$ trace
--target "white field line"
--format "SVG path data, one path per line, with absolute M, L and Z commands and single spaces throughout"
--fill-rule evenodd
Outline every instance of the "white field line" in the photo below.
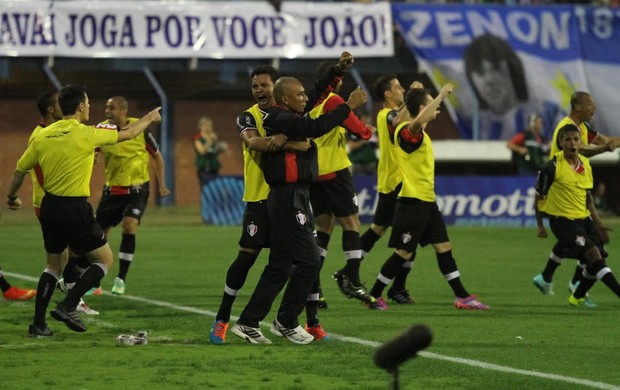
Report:
M 483 369 L 526 376 L 536 377 L 540 378 L 581 385 L 597 389 L 612 390 L 620 390 L 620 386 L 578 378 L 535 371 L 518 369 L 475 360 L 443 355 L 424 351 L 420 351 L 418 355 L 425 358 L 436 359 Z M 175 310 L 193 313 L 203 315 L 210 317 L 215 317 L 216 313 L 211 311 L 188 306 L 177 305 L 172 303 L 129 295 L 116 296 L 116 297 L 157 306 L 170 308 Z M 330 337 L 341 341 L 373 347 L 377 347 L 383 344 L 379 342 L 330 333 Z M 39 279 L 27 275 L 4 272 L 6 275 L 23 280 L 37 282 Z M 260 326 L 269 327 L 269 323 L 262 322 Z M 113 295 L 104 291 L 103 295 Z M 236 320 L 238 317 L 232 315 L 232 319 Z

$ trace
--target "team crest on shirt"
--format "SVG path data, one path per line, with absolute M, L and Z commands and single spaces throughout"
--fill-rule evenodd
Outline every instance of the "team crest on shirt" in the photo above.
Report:
M 577 236 L 575 240 L 576 245 L 583 247 L 585 244 L 586 240 L 584 236 Z
M 297 221 L 302 225 L 305 225 L 306 221 L 307 223 L 307 218 L 305 214 L 304 214 L 300 211 L 299 210 L 296 216 Z
M 407 232 L 402 235 L 402 242 L 405 244 L 411 241 L 412 237 L 412 235 L 408 232 Z
M 247 230 L 248 234 L 252 237 L 256 234 L 258 230 L 258 226 L 253 223 L 249 223 L 251 224 L 247 225 Z

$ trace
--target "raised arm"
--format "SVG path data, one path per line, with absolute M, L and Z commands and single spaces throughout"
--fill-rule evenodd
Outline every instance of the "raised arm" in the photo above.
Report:
M 454 88 L 452 84 L 448 83 L 449 84 L 444 85 L 441 90 L 437 96 L 432 102 L 425 106 L 415 118 L 410 119 L 408 126 L 409 131 L 413 133 L 417 133 L 422 130 L 425 124 L 434 119 L 439 114 L 438 108 L 441 103 L 449 94 L 453 92 Z
M 117 142 L 120 142 L 132 139 L 143 133 L 151 123 L 158 123 L 161 121 L 161 117 L 160 113 L 161 107 L 156 108 L 141 118 L 137 121 L 132 123 L 128 126 L 118 133 L 118 138 Z
M 354 63 L 353 56 L 345 50 L 341 55 L 339 62 L 337 65 L 331 68 L 319 79 L 315 83 L 311 89 L 306 94 L 308 97 L 308 101 L 305 107 L 306 112 L 310 111 L 316 104 L 327 96 L 327 94 L 333 90 L 335 85 L 341 80 L 344 74 Z

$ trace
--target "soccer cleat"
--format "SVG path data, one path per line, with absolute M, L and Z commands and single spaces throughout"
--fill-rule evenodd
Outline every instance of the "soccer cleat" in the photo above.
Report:
M 53 331 L 46 325 L 44 328 L 40 328 L 34 324 L 30 324 L 28 330 L 28 336 L 32 338 L 37 338 L 50 337 L 54 335 Z
M 464 298 L 456 298 L 454 304 L 455 308 L 459 309 L 472 310 L 488 310 L 489 306 L 482 303 L 478 301 L 474 295 L 469 296 Z
M 363 285 L 357 286 L 353 284 L 348 276 L 341 270 L 335 273 L 333 277 L 336 281 L 339 288 L 344 295 L 348 298 L 355 298 L 367 304 L 371 304 L 374 303 L 374 299 L 366 290 Z
M 116 276 L 113 286 L 111 290 L 112 294 L 119 295 L 123 295 L 125 291 L 125 284 L 124 280 Z
M 411 297 L 408 291 L 409 290 L 396 291 L 392 288 L 390 288 L 387 293 L 388 299 L 389 299 L 399 304 L 413 304 L 415 303 L 413 299 Z
M 36 295 L 36 290 L 32 289 L 24 289 L 13 286 L 11 286 L 8 290 L 3 293 L 4 298 L 8 300 L 28 300 Z
M 87 329 L 85 325 L 81 320 L 76 310 L 70 310 L 63 305 L 62 303 L 58 303 L 55 309 L 50 312 L 51 316 L 55 319 L 59 321 L 64 322 L 68 328 L 74 331 L 79 332 L 85 332 Z
M 210 342 L 213 344 L 223 344 L 225 343 L 227 328 L 228 330 L 229 323 L 222 320 L 215 320 L 211 329 L 210 334 Z
M 574 293 L 579 285 L 581 281 L 577 281 L 577 282 L 573 284 L 571 279 L 571 281 L 569 281 L 568 289 L 571 294 L 575 294 Z M 591 304 L 595 305 L 592 307 L 597 307 L 589 297 L 589 292 L 586 292 L 585 296 L 587 300 L 589 300 Z
M 99 287 L 94 287 L 89 290 L 85 293 L 85 296 L 97 295 L 101 295 L 103 294 L 103 290 L 100 285 Z
M 545 295 L 554 295 L 553 286 L 553 284 L 545 281 L 542 275 L 543 274 L 538 274 L 533 278 L 533 282 L 536 287 Z
M 311 343 L 314 339 L 313 335 L 309 333 L 300 326 L 293 328 L 287 328 L 280 324 L 276 318 L 272 324 L 270 328 L 271 332 L 276 335 L 278 333 L 292 342 L 296 344 L 307 344 Z
M 329 336 L 322 327 L 321 324 L 316 325 L 318 326 L 310 327 L 306 324 L 305 329 L 305 331 L 314 337 L 314 340 L 319 341 L 330 341 L 331 339 Z
M 570 306 L 581 306 L 589 308 L 596 308 L 597 306 L 591 299 L 587 297 L 579 298 L 575 298 L 573 294 L 571 294 L 568 301 Z
M 243 325 L 236 322 L 231 329 L 231 332 L 240 337 L 253 344 L 271 344 L 272 342 L 262 334 L 260 328 L 256 328 L 248 326 Z
M 375 298 L 375 301 L 371 303 L 366 303 L 366 305 L 369 309 L 374 310 L 379 310 L 384 311 L 388 310 L 388 306 L 386 302 L 383 297 L 377 297 L 379 298 Z
M 76 305 L 76 310 L 78 313 L 82 313 L 86 315 L 97 315 L 101 314 L 97 311 L 91 308 L 82 300 L 84 299 L 80 299 L 80 300 L 77 306 Z

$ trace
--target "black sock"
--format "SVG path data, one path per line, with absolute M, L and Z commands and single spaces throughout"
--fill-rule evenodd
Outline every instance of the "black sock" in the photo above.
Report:
M 65 285 L 68 284 L 74 283 L 78 280 L 80 275 L 82 272 L 78 264 L 78 260 L 79 256 L 70 256 L 68 262 L 63 271 L 63 278 Z
M 382 237 L 375 232 L 375 231 L 370 228 L 366 231 L 366 232 L 362 234 L 360 238 L 361 242 L 361 247 L 364 252 L 365 253 L 369 253 L 372 249 L 377 241 Z
M 314 327 L 318 326 L 320 322 L 318 316 L 318 301 L 316 300 L 308 300 L 306 303 L 306 308 L 305 306 L 306 314 L 306 323 L 308 327 Z
M 373 297 L 377 298 L 381 296 L 385 287 L 391 282 L 402 267 L 406 260 L 394 252 L 384 263 L 376 280 L 372 288 L 369 293 Z
M 127 274 L 132 261 L 135 252 L 136 242 L 136 238 L 135 234 L 122 234 L 119 255 L 119 272 L 117 276 L 125 282 Z
M 53 270 L 45 269 L 39 279 L 37 287 L 37 293 L 35 297 L 35 311 L 33 324 L 40 328 L 44 328 L 46 325 L 46 312 L 55 289 L 58 278 L 58 276 Z
M 2 292 L 6 292 L 11 286 L 10 283 L 4 278 L 1 268 L 0 271 L 0 290 L 1 288 Z
M 346 261 L 346 265 L 344 268 L 344 272 L 355 286 L 360 286 L 361 284 L 359 274 L 359 270 L 361 262 L 362 253 L 360 237 L 358 232 L 350 230 L 343 231 L 342 240 L 342 245 Z
M 74 286 L 69 292 L 66 297 L 62 302 L 63 306 L 69 309 L 75 309 L 79 301 L 86 292 L 92 288 L 100 285 L 101 279 L 105 276 L 104 265 L 99 263 L 93 263 L 81 276 Z
M 600 276 L 600 280 L 613 292 L 620 298 L 620 285 L 614 275 L 610 268 L 605 264 L 604 260 L 596 260 L 601 265 L 599 266 L 602 276 Z
M 240 251 L 237 257 L 230 266 L 227 273 L 225 290 L 222 299 L 218 312 L 216 316 L 216 320 L 221 320 L 229 323 L 232 307 L 239 290 L 243 287 L 250 269 L 254 265 L 259 253 L 251 253 L 243 251 Z
M 579 299 L 585 297 L 587 293 L 595 283 L 597 281 L 595 276 L 591 275 L 590 277 L 582 277 L 580 283 L 573 294 L 574 297 Z
M 550 283 L 552 282 L 554 274 L 556 270 L 561 264 L 562 259 L 555 255 L 552 251 L 548 259 L 545 267 L 542 273 L 541 273 L 543 278 L 545 282 Z
M 461 282 L 460 273 L 458 269 L 455 261 L 452 255 L 452 250 L 444 253 L 436 253 L 436 255 L 439 267 L 440 270 L 448 282 L 453 291 L 455 296 L 459 298 L 465 298 L 470 295 L 464 287 Z
M 575 269 L 571 282 L 574 286 L 577 282 L 581 282 L 583 278 L 583 271 L 586 269 L 587 265 L 587 261 L 583 260 L 579 260 L 579 262 Z
M 320 259 L 319 257 L 320 263 L 319 271 L 318 276 L 318 284 L 320 289 L 320 271 L 321 271 L 325 261 L 328 247 L 331 235 L 317 230 L 317 243 L 319 247 Z
M 406 281 L 409 274 L 413 265 L 415 258 L 416 254 L 415 251 L 412 255 L 411 259 L 403 264 L 398 271 L 393 281 L 392 288 L 394 291 L 398 292 L 406 290 Z

